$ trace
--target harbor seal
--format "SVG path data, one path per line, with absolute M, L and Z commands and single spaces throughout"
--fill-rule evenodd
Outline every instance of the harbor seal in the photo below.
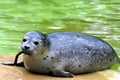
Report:
M 45 34 L 42 33 L 37 31 L 30 31 L 25 34 L 22 41 L 21 46 L 22 51 L 18 54 L 16 58 L 14 63 L 2 63 L 4 64 L 11 65 L 24 66 L 28 71 L 43 74 L 47 74 L 51 73 L 55 76 L 62 77 L 72 77 L 76 74 L 93 72 L 106 69 L 113 65 L 114 64 L 119 62 L 120 60 L 117 55 L 115 51 L 108 43 L 104 41 L 99 38 L 85 34 L 80 33 L 76 32 L 56 32 Z M 17 63 L 17 60 L 18 56 L 22 53 L 24 53 L 23 57 L 23 61 Z

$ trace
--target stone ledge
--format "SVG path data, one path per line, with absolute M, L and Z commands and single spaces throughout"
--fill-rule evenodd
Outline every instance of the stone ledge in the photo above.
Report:
M 0 80 L 119 80 L 120 78 L 120 72 L 118 72 L 113 70 L 109 70 L 111 69 L 96 72 L 87 74 L 83 74 L 77 75 L 73 78 L 62 78 L 50 76 L 47 75 L 35 74 L 28 72 L 24 67 L 8 66 L 7 66 L 0 64 Z M 7 62 L 14 61 L 14 59 L 15 55 L 0 55 L 0 62 Z M 19 60 L 23 58 L 21 56 Z

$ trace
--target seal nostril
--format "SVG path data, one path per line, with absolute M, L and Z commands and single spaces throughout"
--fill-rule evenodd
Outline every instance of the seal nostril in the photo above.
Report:
M 27 50 L 31 47 L 26 46 L 23 47 Z

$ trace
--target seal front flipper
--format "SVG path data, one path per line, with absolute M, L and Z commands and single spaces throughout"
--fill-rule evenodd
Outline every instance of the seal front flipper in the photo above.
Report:
M 18 60 L 19 55 L 23 53 L 23 51 L 19 52 L 15 57 L 15 58 L 14 62 L 6 62 L 0 63 L 4 65 L 8 65 L 15 66 L 13 65 L 20 66 L 24 66 L 24 65 L 23 61 L 19 62 L 17 62 Z
M 72 73 L 61 70 L 58 70 L 56 69 L 52 71 L 53 75 L 59 77 L 74 77 L 74 75 Z
M 17 66 L 24 67 L 24 62 L 22 61 L 20 62 L 19 62 L 15 65 Z
M 17 62 L 19 55 L 23 53 L 23 51 L 20 52 L 15 56 L 14 65 L 17 65 Z
M 0 64 L 12 66 L 17 66 L 24 67 L 24 62 L 22 61 L 20 62 L 19 62 L 16 64 L 13 63 L 15 62 L 3 62 Z
M 0 64 L 7 65 L 14 66 L 14 62 L 3 62 Z

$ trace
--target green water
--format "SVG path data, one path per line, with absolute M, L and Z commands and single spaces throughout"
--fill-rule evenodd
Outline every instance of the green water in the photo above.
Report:
M 105 40 L 110 44 L 111 44 L 118 54 L 120 54 L 120 0 L 0 0 L 0 53 L 3 54 L 16 54 L 19 50 L 20 52 L 20 47 L 22 36 L 28 31 L 33 30 L 37 30 L 42 32 L 45 33 L 57 31 L 73 31 L 80 32 L 92 35 L 97 36 Z

